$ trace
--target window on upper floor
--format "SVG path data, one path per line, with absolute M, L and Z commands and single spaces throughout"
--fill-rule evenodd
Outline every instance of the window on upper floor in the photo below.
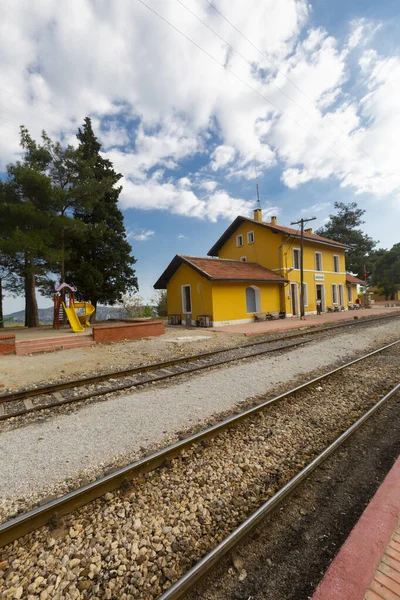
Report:
M 333 258 L 333 268 L 334 272 L 339 272 L 340 270 L 340 260 L 338 255 L 334 255 Z
M 243 235 L 241 234 L 236 236 L 236 241 L 237 247 L 239 247 L 243 246 Z
M 320 252 L 315 252 L 315 270 L 318 271 L 322 271 L 322 253 Z
M 301 253 L 300 249 L 296 248 L 294 248 L 293 251 L 293 268 L 296 269 L 300 269 L 300 259 Z
M 247 242 L 250 244 L 254 243 L 254 231 L 249 231 L 247 234 Z

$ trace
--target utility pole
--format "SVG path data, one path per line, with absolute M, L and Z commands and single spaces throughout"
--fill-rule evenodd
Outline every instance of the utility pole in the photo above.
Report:
M 301 240 L 300 261 L 300 319 L 302 320 L 304 317 L 304 264 L 303 259 L 304 237 L 304 224 L 316 219 L 316 217 L 312 217 L 307 219 L 302 218 L 298 221 L 294 222 L 291 222 L 291 225 L 299 225 L 300 223 L 301 229 Z

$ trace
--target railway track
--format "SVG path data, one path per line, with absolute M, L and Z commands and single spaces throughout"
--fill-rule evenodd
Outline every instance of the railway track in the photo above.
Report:
M 318 335 L 323 335 L 331 331 L 351 327 L 362 327 L 374 323 L 399 318 L 399 315 L 391 315 L 383 317 L 370 317 L 360 320 L 336 324 L 312 330 L 292 333 L 288 335 L 253 341 L 234 348 L 213 351 L 127 369 L 80 379 L 26 389 L 0 396 L 0 421 L 47 409 L 55 408 L 115 392 L 132 389 L 144 385 L 172 379 L 183 375 L 190 374 L 239 360 L 260 356 L 266 354 L 285 350 L 311 342 Z
M 353 370 L 362 366 L 362 371 L 357 375 L 364 380 L 367 373 L 371 374 L 371 365 L 366 368 L 365 362 L 382 357 L 378 366 L 379 376 L 379 386 L 391 384 L 390 389 L 371 406 L 339 436 L 322 450 L 306 467 L 298 471 L 292 479 L 276 491 L 273 496 L 260 506 L 222 541 L 161 596 L 162 600 L 179 598 L 229 549 L 280 502 L 301 481 L 359 427 L 382 405 L 400 390 L 398 379 L 398 353 L 391 357 L 394 363 L 388 373 L 382 374 L 382 367 L 391 355 L 391 351 L 398 352 L 400 339 L 343 365 L 256 406 L 137 461 L 110 474 L 0 525 L 0 547 L 5 546 L 21 537 L 51 522 L 53 529 L 62 523 L 62 517 L 100 497 L 115 497 L 109 493 L 119 488 L 125 494 L 140 492 L 141 482 L 146 482 L 145 475 L 157 470 L 161 466 L 170 467 L 178 457 L 185 465 L 188 454 L 193 449 L 196 457 L 207 447 L 214 438 L 221 439 L 221 435 L 234 435 L 243 423 L 245 432 L 254 431 L 256 435 L 253 439 L 259 440 L 259 433 L 263 433 L 262 440 L 272 432 L 265 432 L 261 425 L 254 430 L 255 425 L 250 420 L 265 417 L 267 407 L 278 409 L 282 400 L 296 399 L 298 394 L 319 394 L 325 385 L 330 399 L 330 388 L 335 389 L 337 378 L 348 368 L 351 380 Z M 294 414 L 299 421 L 302 412 L 307 413 L 304 418 L 309 418 L 308 409 L 303 408 L 302 398 Z M 70 535 L 74 537 L 73 530 L 74 517 L 69 517 Z M 29 551 L 29 538 L 21 545 Z M 371 387 L 368 383 L 365 395 L 372 394 Z M 294 438 L 290 431 L 289 440 L 290 448 Z M 300 444 L 307 445 L 307 438 L 299 440 Z M 52 531 L 43 533 L 47 541 Z M 276 470 L 271 469 L 272 477 L 278 476 Z M 239 469 L 239 478 L 246 475 Z M 147 512 L 151 505 L 146 503 L 145 508 Z M 318 397 L 318 403 L 311 405 L 317 407 L 321 403 Z M 86 517 L 83 522 L 90 523 L 90 519 Z M 37 546 L 38 542 L 33 538 L 32 543 Z M 177 477 L 182 477 L 180 469 Z M 392 386 L 395 377 L 398 381 Z M 301 464 L 294 458 L 296 465 Z M 347 397 L 347 390 L 342 397 Z M 322 432 L 317 439 L 324 436 Z

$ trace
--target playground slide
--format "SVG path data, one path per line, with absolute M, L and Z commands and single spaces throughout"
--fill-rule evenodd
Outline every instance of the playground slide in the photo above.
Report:
M 74 304 L 74 308 L 83 308 L 85 309 L 85 313 L 81 315 L 78 315 L 78 318 L 82 325 L 90 326 L 89 317 L 95 312 L 95 308 L 91 303 L 87 302 L 76 302 L 75 300 Z
M 85 329 L 83 325 L 81 323 L 74 309 L 75 308 L 67 308 L 63 302 L 63 307 L 66 315 L 71 326 L 74 332 L 83 332 Z

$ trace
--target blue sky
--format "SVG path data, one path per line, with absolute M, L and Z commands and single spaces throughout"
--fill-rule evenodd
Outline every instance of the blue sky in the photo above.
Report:
M 104 151 L 124 177 L 120 203 L 136 262 L 141 296 L 150 299 L 153 284 L 175 254 L 204 255 L 237 214 L 251 215 L 256 200 L 256 171 L 265 219 L 276 213 L 279 223 L 287 224 L 301 216 L 316 216 L 318 228 L 333 210 L 334 201 L 355 201 L 367 211 L 364 230 L 386 248 L 398 242 L 400 172 L 398 165 L 400 138 L 400 49 L 397 33 L 400 23 L 400 6 L 392 1 L 270 0 L 193 0 L 145 0 L 147 7 L 137 0 L 96 3 L 86 0 L 61 3 L 51 0 L 29 7 L 22 0 L 17 0 L 4 8 L 0 25 L 0 172 L 18 156 L 18 125 L 24 123 L 37 138 L 41 130 L 74 145 L 76 129 L 89 114 Z M 23 308 L 23 299 L 6 299 L 6 312 Z M 200 46 L 204 52 L 160 19 L 160 15 Z M 40 306 L 50 305 L 48 300 L 39 299 Z

